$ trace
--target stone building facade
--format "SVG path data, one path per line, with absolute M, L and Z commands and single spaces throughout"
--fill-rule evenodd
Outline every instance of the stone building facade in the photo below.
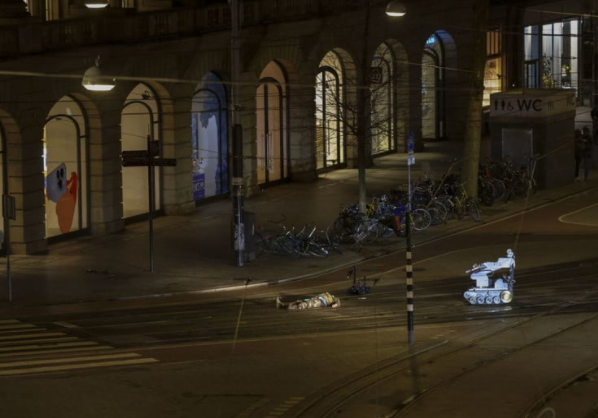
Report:
M 127 221 L 145 217 L 149 210 L 149 168 L 122 166 L 121 152 L 147 149 L 148 141 L 159 142 L 160 158 L 177 159 L 177 165 L 154 167 L 155 210 L 165 215 L 191 213 L 199 203 L 230 196 L 232 174 L 231 111 L 239 112 L 243 141 L 243 185 L 248 198 L 259 188 L 289 181 L 311 181 L 324 171 L 357 166 L 359 135 L 365 135 L 368 160 L 387 153 L 405 152 L 407 133 L 414 132 L 420 150 L 424 140 L 461 139 L 464 127 L 463 114 L 470 92 L 468 75 L 475 29 L 473 0 L 406 2 L 409 14 L 399 19 L 385 15 L 386 0 L 240 0 L 240 58 L 238 80 L 232 79 L 230 5 L 225 1 L 176 2 L 172 1 L 134 2 L 112 0 L 106 9 L 86 9 L 83 0 L 71 2 L 0 0 L 0 175 L 5 204 L 15 209 L 15 219 L 4 217 L 4 231 L 10 230 L 11 252 L 32 254 L 47 251 L 50 242 L 83 234 L 105 234 L 124 230 Z M 517 2 L 492 2 L 489 36 L 489 59 L 493 60 L 493 90 L 524 86 L 523 29 L 530 13 Z M 97 64 L 102 74 L 116 81 L 116 88 L 107 92 L 89 92 L 80 85 L 85 70 Z M 561 2 L 549 6 L 564 13 L 574 7 L 583 12 L 583 2 Z M 237 103 L 230 105 L 233 86 L 238 87 Z M 367 124 L 357 121 L 365 113 Z

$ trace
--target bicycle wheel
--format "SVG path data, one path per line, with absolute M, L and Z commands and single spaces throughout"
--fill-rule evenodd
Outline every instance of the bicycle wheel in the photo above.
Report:
M 481 201 L 484 205 L 489 206 L 493 206 L 495 199 L 495 192 L 494 187 L 492 183 L 484 180 L 479 182 L 478 189 L 478 194 Z
M 379 221 L 377 225 L 378 231 L 378 237 L 385 238 L 387 238 L 392 237 L 396 235 L 394 229 L 389 226 L 384 224 L 380 222 Z
M 295 259 L 300 257 L 302 252 L 300 246 L 299 242 L 294 238 L 287 235 L 281 235 L 277 241 L 279 245 L 280 253 L 281 253 Z
M 432 219 L 431 215 L 426 209 L 418 208 L 411 212 L 411 225 L 413 229 L 419 232 L 426 230 L 430 226 Z
M 463 219 L 465 211 L 465 204 L 461 202 L 458 198 L 454 198 L 455 209 L 455 213 L 457 217 L 459 220 Z
M 491 181 L 494 188 L 495 193 L 494 197 L 496 201 L 506 201 L 507 199 L 507 188 L 505 184 L 502 180 L 498 179 L 492 179 Z
M 327 257 L 329 254 L 328 250 L 325 247 L 318 243 L 314 242 L 308 242 L 305 249 L 304 250 L 303 254 L 315 257 L 324 258 L 322 257 Z
M 369 244 L 373 243 L 378 237 L 378 224 L 377 220 L 367 219 L 363 219 L 357 226 L 354 231 L 353 236 L 356 242 L 360 243 Z
M 445 223 L 447 219 L 448 214 L 445 206 L 441 202 L 435 201 L 429 205 L 428 210 L 432 216 L 432 224 L 435 225 Z
M 471 219 L 477 222 L 480 221 L 481 216 L 481 212 L 478 205 L 476 201 L 472 199 L 468 199 L 468 200 L 465 205 L 466 205 L 467 211 Z
M 453 218 L 456 214 L 455 206 L 450 195 L 440 195 L 438 196 L 437 197 L 437 202 L 441 204 L 445 209 L 447 214 L 445 220 L 449 220 Z
M 331 224 L 327 228 L 326 232 L 331 242 L 338 244 L 346 240 L 350 236 L 352 231 L 348 231 L 346 225 L 346 221 L 342 218 L 339 217 Z
M 526 197 L 527 195 L 528 190 L 528 186 L 527 182 L 521 179 L 518 179 L 515 184 L 513 184 L 511 192 L 513 197 L 517 199 L 522 199 Z

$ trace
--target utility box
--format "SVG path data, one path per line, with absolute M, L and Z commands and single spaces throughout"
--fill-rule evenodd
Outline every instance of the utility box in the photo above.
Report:
M 574 137 L 576 106 L 575 90 L 569 89 L 524 89 L 492 94 L 490 98 L 490 112 L 489 117 L 492 158 L 511 160 L 517 168 L 521 166 L 529 166 L 532 158 L 536 159 L 534 175 L 539 189 L 549 189 L 573 182 L 575 165 L 574 152 Z

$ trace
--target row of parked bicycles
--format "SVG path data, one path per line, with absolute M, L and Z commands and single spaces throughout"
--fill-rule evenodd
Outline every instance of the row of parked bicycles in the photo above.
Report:
M 413 233 L 423 232 L 434 225 L 445 224 L 454 219 L 470 219 L 477 222 L 482 218 L 480 204 L 489 206 L 514 199 L 522 198 L 535 191 L 536 185 L 533 175 L 535 161 L 531 160 L 529 166 L 517 168 L 507 161 L 494 161 L 480 164 L 478 188 L 478 198 L 470 197 L 459 175 L 451 172 L 452 167 L 440 180 L 432 180 L 429 175 L 412 186 L 410 196 L 408 185 L 392 190 L 387 194 L 375 197 L 367 204 L 365 211 L 360 211 L 358 203 L 340 209 L 339 216 L 323 231 L 318 231 L 316 226 L 310 225 L 298 230 L 283 227 L 283 232 L 276 234 L 258 233 L 259 254 L 265 252 L 289 256 L 293 258 L 308 257 L 325 257 L 334 252 L 341 253 L 341 244 L 349 244 L 358 246 L 370 244 L 381 238 L 405 235 L 407 220 Z
M 506 202 L 511 200 L 524 198 L 530 194 L 534 194 L 538 187 L 534 177 L 537 158 L 531 158 L 523 164 L 518 166 L 508 159 L 494 160 L 486 162 L 480 164 L 478 183 L 478 196 L 481 203 L 487 206 L 491 206 L 497 202 Z

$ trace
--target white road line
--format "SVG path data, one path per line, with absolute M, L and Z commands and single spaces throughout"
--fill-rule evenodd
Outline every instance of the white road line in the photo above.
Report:
M 158 360 L 151 358 L 142 358 L 138 359 L 117 361 L 100 362 L 92 363 L 86 363 L 70 365 L 38 367 L 36 368 L 19 369 L 0 371 L 0 376 L 5 376 L 36 373 L 62 371 L 82 369 L 95 368 L 114 366 L 154 363 L 158 362 Z
M 22 323 L 18 320 L 14 319 L 10 319 L 8 320 L 0 320 L 0 324 L 7 324 Z
M 69 358 L 53 359 L 39 360 L 19 361 L 7 363 L 0 363 L 0 368 L 5 368 L 27 366 L 45 364 L 50 364 L 69 363 L 89 361 L 114 359 L 123 358 L 140 357 L 140 354 L 134 353 L 120 353 L 122 354 L 117 354 L 94 356 L 73 357 Z
M 0 347 L 14 347 L 14 344 L 33 343 L 42 343 L 61 341 L 72 341 L 81 340 L 77 337 L 63 336 L 61 337 L 47 338 L 35 339 L 31 339 L 27 341 L 16 341 L 4 342 L 0 343 Z M 35 346 L 40 345 L 38 344 L 34 344 Z
M 579 225 L 595 226 L 598 225 L 594 222 L 590 222 L 576 221 L 575 220 L 571 221 L 566 220 L 567 217 L 572 217 L 582 212 L 587 211 L 592 208 L 596 206 L 598 206 L 598 203 L 597 203 L 565 214 L 560 216 L 558 219 L 559 222 L 572 224 Z
M 18 352 L 0 353 L 0 358 L 5 357 L 25 356 L 38 355 L 53 354 L 60 353 L 77 352 L 88 351 L 109 350 L 113 350 L 115 347 L 107 346 L 93 346 L 91 347 L 84 347 L 68 348 L 45 350 L 40 350 L 33 353 L 29 352 Z
M 61 332 L 36 332 L 38 333 L 30 334 L 23 334 L 3 336 L 0 336 L 0 341 L 15 340 L 20 339 L 37 338 L 46 336 L 50 337 L 51 336 L 65 336 L 65 334 Z
M 36 333 L 49 331 L 47 329 L 43 328 L 37 328 L 33 327 L 35 328 L 24 328 L 18 329 L 6 330 L 0 331 L 0 335 L 8 335 L 23 334 L 29 332 L 36 332 Z
M 48 348 L 41 345 L 26 345 L 24 346 L 0 347 L 0 352 L 5 352 L 19 350 L 35 350 L 41 348 Z M 58 344 L 53 344 L 52 347 L 66 347 L 81 346 L 98 345 L 98 343 L 89 341 L 77 341 L 77 342 Z
M 74 324 L 73 324 L 66 322 L 54 322 L 54 324 L 61 326 L 65 328 L 80 328 L 80 327 Z
M 12 325 L 2 325 L 0 326 L 0 330 L 4 330 L 2 329 L 9 330 L 14 329 L 31 328 L 35 328 L 36 326 L 32 324 L 16 324 Z

